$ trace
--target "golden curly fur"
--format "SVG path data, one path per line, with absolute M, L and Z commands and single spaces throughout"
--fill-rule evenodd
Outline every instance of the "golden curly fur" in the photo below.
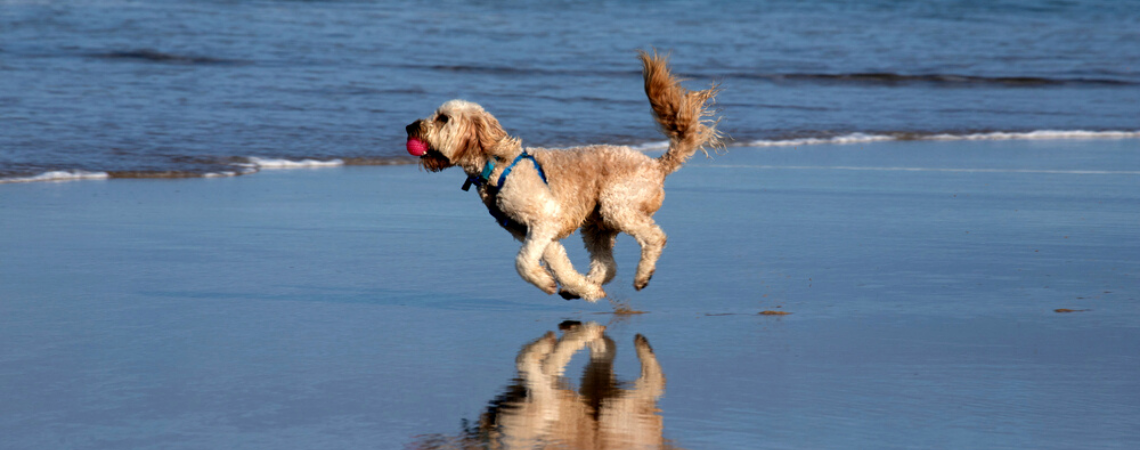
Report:
M 633 282 L 637 291 L 647 286 L 667 239 L 652 217 L 664 201 L 664 177 L 675 171 L 699 149 L 721 145 L 711 108 L 718 88 L 696 91 L 685 89 L 669 71 L 666 56 L 641 52 L 645 90 L 657 123 L 670 142 L 669 149 L 656 160 L 628 147 L 603 145 L 556 150 L 530 147 L 524 150 L 535 157 L 545 173 L 549 184 L 544 183 L 533 163 L 525 160 L 514 166 L 504 187 L 497 184 L 500 174 L 524 149 L 520 140 L 507 134 L 496 119 L 477 104 L 461 100 L 447 101 L 432 114 L 405 127 L 409 137 L 427 143 L 428 151 L 419 159 L 423 168 L 434 172 L 458 165 L 470 176 L 479 176 L 488 162 L 495 161 L 495 170 L 477 191 L 489 210 L 523 245 L 516 259 L 516 268 L 521 277 L 550 295 L 560 290 L 564 297 L 595 301 L 606 296 L 601 286 L 613 279 L 617 269 L 611 252 L 617 233 L 624 232 L 634 237 L 641 247 L 641 256 Z M 576 272 L 559 241 L 579 229 L 592 259 L 586 275 Z

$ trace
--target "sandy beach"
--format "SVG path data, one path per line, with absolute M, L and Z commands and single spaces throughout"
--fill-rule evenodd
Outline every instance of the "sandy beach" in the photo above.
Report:
M 512 263 L 518 245 L 496 225 L 454 170 L 432 175 L 408 166 L 280 170 L 233 178 L 177 180 L 114 180 L 0 185 L 0 448 L 425 448 L 460 436 L 513 381 L 520 349 L 567 321 L 602 325 L 618 351 L 613 369 L 620 381 L 639 378 L 634 335 L 648 339 L 667 382 L 653 412 L 664 426 L 656 433 L 678 448 L 1135 448 L 1140 438 L 1140 211 L 1140 142 L 1133 140 L 1084 141 L 901 142 L 771 149 L 732 149 L 711 159 L 698 158 L 667 180 L 665 205 L 656 217 L 671 239 L 651 285 L 640 293 L 631 288 L 637 245 L 625 235 L 618 242 L 619 276 L 607 289 L 616 303 L 571 301 L 543 294 L 518 278 Z M 583 351 L 567 367 L 561 382 L 579 386 L 588 358 Z M 586 260 L 576 235 L 565 242 L 580 268 Z

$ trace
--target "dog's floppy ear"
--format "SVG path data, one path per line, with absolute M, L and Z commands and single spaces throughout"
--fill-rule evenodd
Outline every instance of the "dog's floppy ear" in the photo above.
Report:
M 465 151 L 473 153 L 480 153 L 490 156 L 494 155 L 496 148 L 500 142 L 508 136 L 497 120 L 490 114 L 484 112 L 480 114 L 476 114 L 471 117 L 471 126 L 467 139 Z

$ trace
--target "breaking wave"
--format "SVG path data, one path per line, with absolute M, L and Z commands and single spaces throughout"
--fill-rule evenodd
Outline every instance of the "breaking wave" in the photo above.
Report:
M 51 171 L 32 176 L 3 178 L 0 178 L 0 183 L 34 182 L 41 181 L 64 181 L 87 180 L 104 180 L 110 178 L 110 174 L 106 172 L 93 172 L 73 170 L 63 170 L 59 171 Z
M 292 159 L 263 157 L 245 157 L 231 158 L 215 166 L 224 170 L 204 171 L 188 171 L 172 170 L 166 171 L 130 170 L 91 171 L 83 170 L 52 170 L 37 174 L 0 175 L 0 184 L 26 182 L 125 179 L 165 179 L 234 177 L 256 173 L 262 170 L 312 169 L 351 166 L 406 165 L 416 163 L 416 158 L 405 156 L 378 156 L 372 157 L 311 158 Z M 1066 140 L 1133 139 L 1140 138 L 1140 131 L 1037 130 L 1024 132 L 935 133 L 896 132 L 874 133 L 856 133 L 756 140 L 732 143 L 731 147 L 752 147 L 756 148 L 859 144 L 894 141 L 959 141 L 1008 140 Z M 635 150 L 647 152 L 662 151 L 668 149 L 669 141 L 651 141 L 631 146 Z
M 629 146 L 634 150 L 646 152 L 647 151 L 660 151 L 667 150 L 669 146 L 670 142 L 668 141 L 656 141 L 652 142 L 649 142 L 637 145 Z
M 992 132 L 957 134 L 949 133 L 918 133 L 902 132 L 871 134 L 863 133 L 854 133 L 829 137 L 815 137 L 763 140 L 755 140 L 750 142 L 735 144 L 741 147 L 788 147 L 812 145 L 832 145 L 855 144 L 889 141 L 957 141 L 1000 140 L 1067 140 L 1090 139 L 1129 139 L 1140 138 L 1140 131 L 1097 131 L 1075 130 L 1039 130 L 1027 132 Z
M 174 179 L 197 178 L 218 178 L 233 177 L 256 173 L 263 170 L 307 169 L 352 166 L 405 165 L 416 163 L 414 159 L 407 157 L 358 157 L 327 159 L 312 159 L 308 158 L 296 160 L 278 158 L 246 157 L 236 159 L 225 165 L 233 169 L 207 172 L 170 170 L 166 171 L 129 170 L 117 171 L 54 170 L 34 175 L 20 176 L 0 176 L 0 184 L 8 183 L 41 182 L 45 181 L 54 182 L 86 180 L 127 179 Z
M 334 167 L 345 166 L 344 160 L 339 159 L 323 160 L 305 159 L 297 161 L 285 159 L 278 159 L 254 157 L 248 158 L 249 164 L 259 169 L 294 169 L 311 168 Z
M 1140 131 L 1037 130 L 1025 132 L 942 133 L 898 132 L 868 133 L 858 132 L 838 135 L 797 137 L 753 140 L 728 144 L 733 147 L 792 147 L 816 145 L 833 145 L 860 144 L 893 141 L 971 141 L 994 140 L 1060 140 L 1131 139 L 1140 138 Z M 630 146 L 634 150 L 645 152 L 663 151 L 668 149 L 669 141 L 652 141 Z
M 949 134 L 939 134 L 930 136 L 929 140 L 1048 140 L 1071 139 L 1123 139 L 1140 138 L 1140 131 L 1095 131 L 1073 130 L 1068 131 L 1062 130 L 1041 130 L 1028 132 L 994 132 L 959 135 Z

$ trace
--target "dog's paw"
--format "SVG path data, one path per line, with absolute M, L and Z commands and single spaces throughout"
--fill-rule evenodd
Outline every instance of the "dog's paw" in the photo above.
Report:
M 591 302 L 595 302 L 607 296 L 605 292 L 600 286 L 594 285 L 589 285 L 585 291 L 581 292 L 581 298 L 587 301 Z
M 606 297 L 606 293 L 600 286 L 594 285 L 588 285 L 583 291 L 574 291 L 564 287 L 557 293 L 566 300 L 583 299 L 590 302 L 595 302 L 600 299 Z
M 635 290 L 639 291 L 647 287 L 649 283 L 653 276 L 653 272 L 650 273 L 643 277 L 638 277 L 634 282 Z

